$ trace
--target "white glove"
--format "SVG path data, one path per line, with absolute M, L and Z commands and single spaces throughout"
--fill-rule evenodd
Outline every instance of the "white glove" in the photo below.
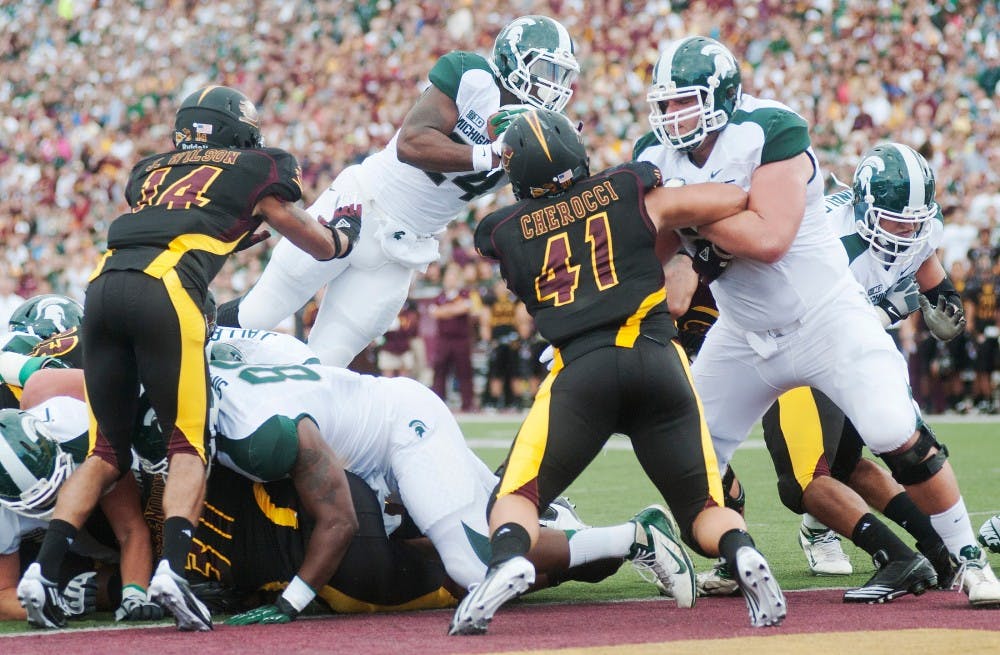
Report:
M 115 610 L 115 621 L 151 621 L 163 618 L 163 610 L 161 606 L 147 599 L 146 592 L 133 585 L 129 585 L 123 588 L 121 605 Z
M 538 360 L 540 363 L 545 365 L 547 370 L 551 371 L 553 365 L 555 348 L 550 343 L 542 352 L 539 356 Z
M 919 307 L 919 287 L 914 276 L 910 275 L 900 279 L 886 293 L 882 300 L 878 302 L 875 308 L 882 322 L 883 327 L 888 327 L 903 319 Z
M 966 322 L 963 307 L 948 302 L 944 294 L 939 295 L 936 305 L 931 305 L 926 295 L 919 294 L 919 306 L 922 312 L 925 323 L 932 334 L 940 341 L 950 341 L 959 335 L 964 329 Z
M 96 611 L 97 584 L 95 571 L 89 571 L 80 574 L 71 579 L 62 594 L 67 612 L 71 617 L 78 617 Z

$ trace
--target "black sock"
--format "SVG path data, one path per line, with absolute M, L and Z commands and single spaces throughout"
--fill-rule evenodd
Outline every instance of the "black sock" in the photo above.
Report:
M 940 539 L 933 527 L 928 516 L 918 508 L 908 494 L 902 492 L 888 502 L 883 513 L 886 517 L 902 527 L 920 543 L 930 544 Z
M 238 318 L 239 306 L 242 296 L 222 304 L 218 306 L 217 313 L 217 325 L 220 327 L 240 327 Z
M 865 513 L 858 522 L 852 532 L 851 539 L 853 543 L 873 556 L 880 550 L 885 550 L 891 560 L 902 559 L 913 555 L 913 551 L 902 542 L 889 528 L 870 513 Z
M 167 560 L 172 570 L 183 577 L 195 527 L 186 518 L 178 516 L 166 518 L 163 525 L 163 558 Z
M 500 526 L 493 534 L 491 538 L 492 555 L 489 563 L 490 569 L 514 557 L 526 555 L 530 548 L 530 536 L 524 527 L 516 523 L 507 523 Z
M 49 524 L 43 541 L 35 561 L 40 565 L 42 575 L 49 581 L 56 582 L 59 577 L 59 573 L 63 560 L 78 532 L 77 528 L 65 521 L 58 519 L 52 519 Z
M 722 535 L 718 545 L 721 556 L 729 563 L 735 563 L 735 556 L 737 551 L 744 546 L 755 547 L 755 543 L 751 537 L 746 531 L 739 529 L 731 529 Z

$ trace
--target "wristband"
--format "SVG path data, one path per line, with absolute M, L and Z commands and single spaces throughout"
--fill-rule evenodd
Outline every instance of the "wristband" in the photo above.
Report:
M 281 595 L 296 611 L 300 612 L 312 601 L 316 594 L 314 590 L 298 576 L 295 576 Z
M 485 144 L 472 146 L 472 162 L 473 170 L 479 172 L 490 171 L 493 167 L 493 153 L 491 144 Z

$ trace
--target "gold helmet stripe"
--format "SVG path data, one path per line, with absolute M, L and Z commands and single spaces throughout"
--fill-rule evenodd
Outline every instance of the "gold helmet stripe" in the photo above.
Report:
M 525 118 L 528 124 L 549 160 L 552 161 L 552 157 L 549 150 L 545 136 L 540 123 L 537 111 L 531 111 L 525 114 Z

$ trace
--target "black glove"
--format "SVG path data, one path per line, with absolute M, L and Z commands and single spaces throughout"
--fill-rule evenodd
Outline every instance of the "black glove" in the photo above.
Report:
M 932 334 L 940 341 L 949 341 L 955 338 L 964 330 L 966 323 L 963 306 L 949 302 L 945 294 L 939 294 L 936 304 L 932 305 L 926 296 L 921 294 L 918 300 L 924 319 L 925 323 Z
M 696 239 L 694 243 L 695 251 L 692 256 L 693 268 L 703 282 L 707 284 L 715 280 L 725 271 L 732 259 L 732 255 L 705 239 Z
M 346 257 L 352 250 L 360 235 L 362 216 L 362 206 L 359 202 L 337 207 L 331 220 L 323 224 L 332 231 L 339 250 L 341 249 L 341 241 L 338 230 L 346 235 L 348 240 L 347 249 L 338 258 Z
M 123 596 L 120 606 L 116 609 L 114 617 L 116 622 L 127 621 L 152 621 L 162 619 L 164 615 L 163 608 L 148 599 L 145 592 L 131 585 L 123 589 Z
M 97 584 L 95 571 L 89 571 L 80 574 L 71 579 L 65 588 L 62 594 L 66 611 L 70 618 L 76 618 L 96 611 L 97 603 Z

